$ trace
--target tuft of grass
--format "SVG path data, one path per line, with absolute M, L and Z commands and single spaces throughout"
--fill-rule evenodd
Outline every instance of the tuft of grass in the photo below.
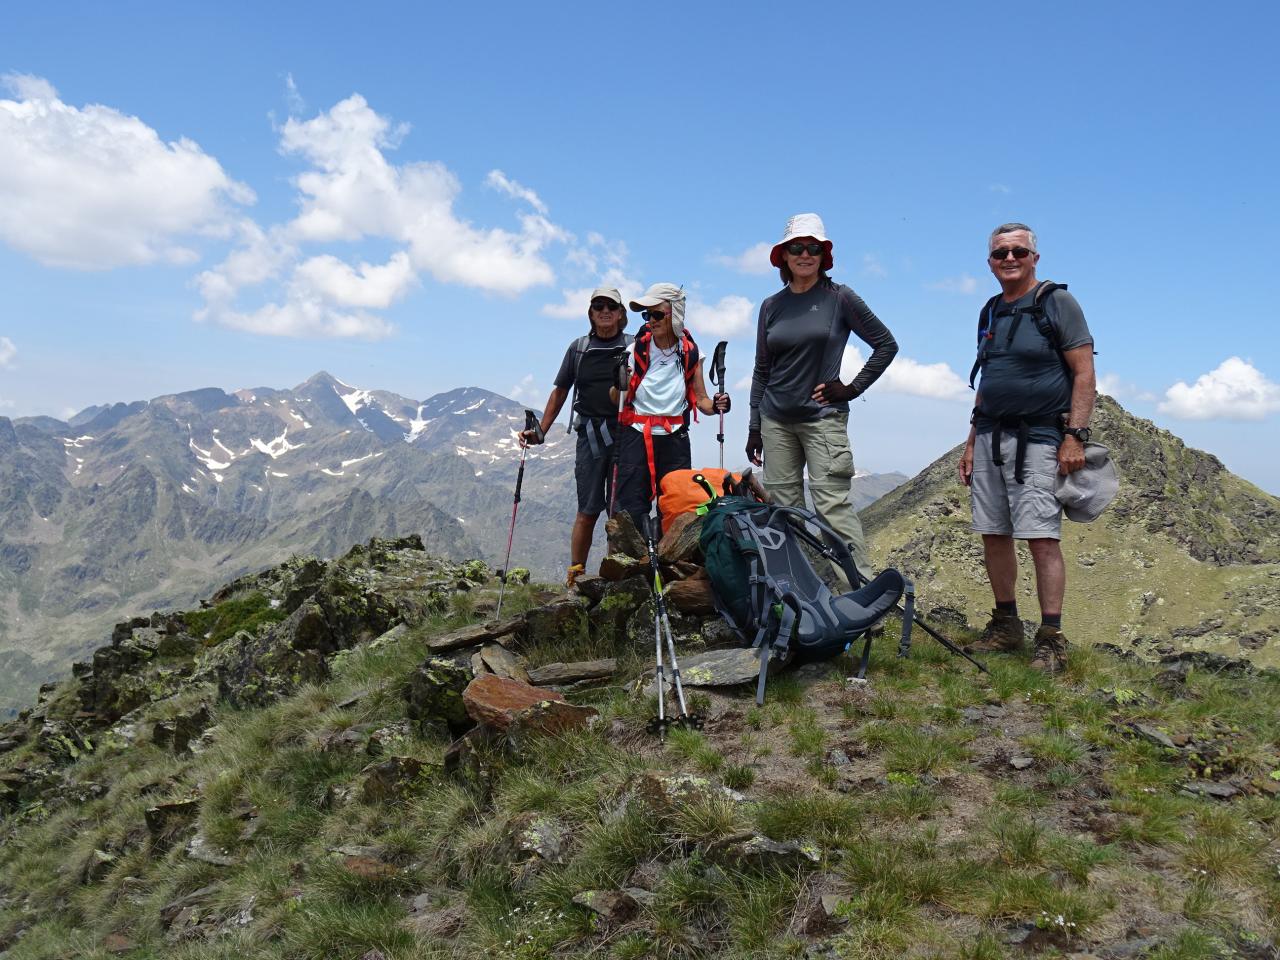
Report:
M 885 763 L 887 771 L 922 775 L 943 772 L 968 758 L 969 752 L 966 745 L 970 735 L 966 731 L 948 730 L 929 732 L 910 727 L 899 727 L 894 730 L 888 742 Z
M 194 636 L 203 638 L 205 646 L 215 646 L 242 630 L 253 633 L 262 625 L 283 621 L 287 615 L 284 610 L 272 606 L 270 600 L 262 593 L 255 591 L 245 595 L 229 599 L 208 609 L 187 612 L 183 615 L 187 628 Z

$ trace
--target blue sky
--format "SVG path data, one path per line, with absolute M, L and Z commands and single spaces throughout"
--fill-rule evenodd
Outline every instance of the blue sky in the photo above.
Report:
M 820 212 L 835 243 L 836 277 L 856 289 L 896 335 L 903 350 L 889 373 L 853 411 L 851 433 L 860 469 L 916 471 L 964 437 L 971 394 L 958 383 L 970 366 L 976 310 L 995 288 L 984 258 L 987 232 L 1002 220 L 1026 220 L 1040 233 L 1040 276 L 1070 283 L 1096 336 L 1101 383 L 1132 411 L 1174 431 L 1267 490 L 1280 494 L 1280 459 L 1273 450 L 1280 400 L 1276 297 L 1270 292 L 1280 200 L 1275 178 L 1280 78 L 1273 49 L 1280 9 L 1269 3 L 905 5 L 647 4 L 641 10 L 609 5 L 222 4 L 85 3 L 9 9 L 0 46 L 0 415 L 55 414 L 203 386 L 292 386 L 322 368 L 351 383 L 418 397 L 473 384 L 541 405 L 567 343 L 585 328 L 585 291 L 607 278 L 631 294 L 653 281 L 683 282 L 691 293 L 690 329 L 707 348 L 727 337 L 730 386 L 749 376 L 756 307 L 779 283 L 752 248 L 775 241 L 790 213 Z M 739 387 L 727 430 L 731 463 L 742 461 L 747 390 Z M 714 427 L 694 428 L 699 456 L 715 459 Z

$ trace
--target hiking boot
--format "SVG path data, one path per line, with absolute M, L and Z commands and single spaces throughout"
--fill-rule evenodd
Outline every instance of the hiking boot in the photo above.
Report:
M 1024 626 L 1016 613 L 1007 612 L 997 608 L 992 610 L 992 614 L 979 639 L 965 646 L 965 651 L 971 653 L 1004 652 L 1018 652 L 1024 647 Z
M 585 564 L 573 564 L 568 567 L 565 584 L 566 590 L 572 590 L 579 576 L 585 574 Z
M 1046 625 L 1040 625 L 1034 639 L 1034 653 L 1030 664 L 1031 668 L 1050 675 L 1059 674 L 1066 668 L 1068 640 L 1060 629 Z

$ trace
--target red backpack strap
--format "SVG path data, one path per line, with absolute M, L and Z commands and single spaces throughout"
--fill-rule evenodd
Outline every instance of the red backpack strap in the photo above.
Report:
M 697 371 L 697 362 L 700 358 L 696 343 L 687 331 L 683 331 L 680 344 L 681 348 L 683 368 L 686 390 L 686 399 L 688 410 L 694 421 L 698 421 L 698 412 L 695 385 L 695 379 Z

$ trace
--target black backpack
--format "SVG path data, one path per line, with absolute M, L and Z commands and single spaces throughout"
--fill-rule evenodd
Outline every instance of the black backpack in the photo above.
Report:
M 899 655 L 909 648 L 914 588 L 897 570 L 888 569 L 864 584 L 841 537 L 808 510 L 762 503 L 744 496 L 727 496 L 714 499 L 704 513 L 700 541 L 717 608 L 742 642 L 756 647 L 761 662 L 756 701 L 762 704 L 769 660 L 775 656 L 782 662 L 809 662 L 833 657 L 847 650 L 857 638 L 866 636 L 857 677 L 865 677 L 872 639 L 866 632 L 894 608 L 905 592 L 908 598 Z M 834 594 L 817 574 L 801 546 L 802 542 L 839 565 L 856 589 L 840 595 Z
M 1045 337 L 1058 356 L 1069 384 L 1073 383 L 1074 375 L 1065 358 L 1059 330 L 1046 313 L 1045 302 L 1054 291 L 1059 289 L 1066 290 L 1068 285 L 1044 280 L 1035 288 L 1032 305 L 1014 310 L 1005 342 L 1011 342 L 1024 317 L 1031 317 L 1038 331 Z M 986 363 L 987 346 L 992 336 L 991 323 L 994 309 L 1003 294 L 997 294 L 988 300 L 980 312 L 977 334 L 977 356 L 970 373 L 969 386 L 973 388 L 979 372 Z

